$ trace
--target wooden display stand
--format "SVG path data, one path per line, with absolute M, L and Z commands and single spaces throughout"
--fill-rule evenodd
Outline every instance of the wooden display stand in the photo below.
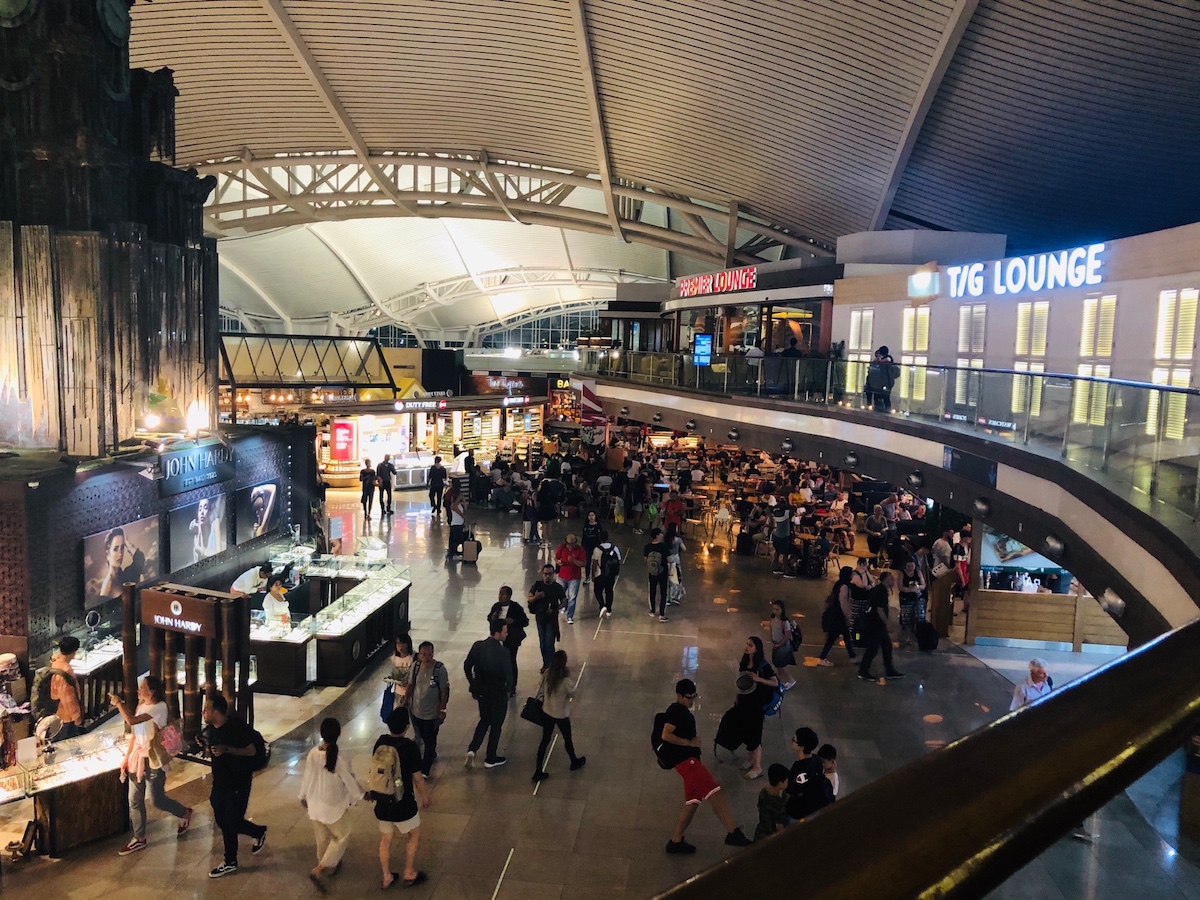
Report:
M 119 779 L 119 772 L 114 770 L 34 794 L 34 815 L 41 828 L 44 851 L 50 858 L 57 858 L 72 849 L 96 840 L 127 832 L 130 826 L 130 821 L 126 787 Z

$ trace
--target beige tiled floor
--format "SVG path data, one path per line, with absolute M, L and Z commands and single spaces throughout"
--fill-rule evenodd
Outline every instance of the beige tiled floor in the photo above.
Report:
M 504 582 L 523 594 L 547 551 L 520 543 L 517 517 L 476 511 L 476 533 L 485 545 L 478 567 L 443 562 L 447 525 L 431 523 L 425 505 L 401 497 L 394 521 L 366 525 L 413 569 L 413 636 L 433 641 L 451 672 L 455 690 L 434 773 L 433 808 L 424 813 L 420 865 L 431 877 L 413 896 L 444 898 L 572 898 L 646 898 L 726 858 L 722 830 L 712 813 L 701 809 L 688 836 L 700 849 L 694 858 L 667 857 L 663 851 L 682 799 L 677 776 L 657 768 L 648 745 L 650 717 L 671 702 L 672 683 L 684 674 L 697 680 L 702 695 L 696 711 L 703 739 L 710 741 L 721 714 L 732 702 L 732 679 L 746 634 L 760 634 L 769 599 L 783 597 L 804 627 L 809 657 L 818 653 L 818 615 L 828 583 L 772 578 L 767 559 L 735 558 L 722 546 L 708 552 L 693 542 L 685 560 L 688 597 L 664 625 L 646 616 L 640 549 L 643 539 L 626 528 L 614 529 L 617 543 L 634 554 L 619 585 L 615 617 L 599 624 L 589 597 L 562 640 L 580 682 L 572 717 L 578 751 L 588 756 L 587 768 L 570 774 L 562 748 L 556 745 L 548 764 L 552 775 L 535 792 L 530 781 L 538 733 L 516 715 L 537 666 L 536 635 L 520 650 L 521 684 L 500 744 L 510 763 L 494 771 L 462 769 L 463 754 L 474 722 L 474 706 L 464 692 L 460 665 L 471 643 L 485 635 L 485 614 Z M 306 874 L 314 862 L 311 829 L 296 799 L 303 756 L 315 740 L 314 715 L 335 714 L 344 726 L 343 744 L 361 772 L 378 731 L 379 664 L 346 692 L 264 700 L 258 707 L 266 730 L 288 731 L 276 742 L 274 762 L 255 782 L 250 815 L 270 828 L 266 852 L 255 858 L 244 843 L 239 874 L 215 882 L 206 877 L 220 855 L 201 779 L 172 791 L 199 809 L 191 833 L 177 841 L 173 824 L 152 813 L 149 849 L 126 859 L 117 858 L 118 838 L 79 850 L 60 862 L 41 859 L 3 870 L 3 893 L 13 897 L 113 898 L 286 897 L 316 896 Z M 1012 687 L 1005 679 L 956 647 L 928 656 L 898 651 L 897 663 L 910 677 L 884 686 L 861 683 L 839 648 L 834 669 L 799 667 L 779 718 L 766 723 L 764 762 L 789 762 L 788 734 L 804 723 L 840 749 L 843 790 L 847 792 L 995 718 L 1005 710 Z M 1024 870 L 1000 896 L 1095 897 L 1087 871 L 1109 866 L 1097 848 L 1064 841 Z M 369 808 L 361 804 L 350 812 L 356 830 L 342 873 L 329 881 L 330 895 L 352 897 L 379 890 L 378 835 Z M 724 786 L 738 819 L 751 831 L 760 782 L 746 783 L 727 755 L 718 763 L 707 745 L 704 756 Z M 1136 815 L 1123 808 L 1097 817 L 1116 860 L 1147 839 Z M 1143 875 L 1158 897 L 1190 897 L 1191 873 L 1147 861 Z M 357 516 L 356 500 L 346 493 L 330 501 L 346 517 Z M 561 522 L 550 531 L 559 537 L 571 527 Z M 894 827 L 903 827 L 903 811 L 894 812 Z

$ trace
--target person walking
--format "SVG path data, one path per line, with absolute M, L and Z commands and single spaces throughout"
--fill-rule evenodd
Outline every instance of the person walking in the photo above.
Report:
M 211 879 L 238 872 L 238 839 L 241 834 L 255 839 L 251 851 L 255 855 L 264 849 L 268 827 L 248 822 L 245 817 L 250 797 L 256 750 L 254 730 L 237 716 L 230 716 L 225 695 L 213 692 L 208 698 L 203 714 L 206 727 L 202 734 L 202 741 L 210 753 L 212 777 L 210 799 L 215 823 L 222 833 L 224 854 L 222 864 L 208 872 Z
M 559 620 L 559 613 L 565 606 L 565 590 L 557 580 L 554 566 L 548 563 L 543 566 L 541 580 L 534 583 L 527 594 L 527 604 L 529 612 L 534 616 L 539 636 L 539 646 L 543 668 L 548 668 L 552 661 L 556 642 L 561 639 Z
M 895 583 L 895 576 L 890 570 L 882 573 L 877 584 L 870 588 L 868 594 L 868 608 L 857 620 L 855 630 L 863 635 L 865 643 L 864 655 L 859 668 L 858 677 L 866 681 L 878 681 L 870 672 L 870 667 L 877 652 L 882 651 L 886 677 L 901 678 L 905 675 L 893 666 L 891 637 L 888 629 L 889 603 L 890 592 Z
M 377 475 L 375 470 L 371 465 L 370 459 L 364 459 L 364 467 L 360 470 L 359 479 L 361 486 L 361 500 L 364 516 L 367 520 L 371 520 Z
M 737 684 L 738 692 L 734 706 L 740 713 L 741 733 L 749 755 L 743 767 L 747 781 L 762 777 L 761 746 L 766 707 L 770 702 L 779 683 L 779 678 L 765 658 L 763 643 L 757 636 L 749 636 L 745 644 L 744 653 L 739 664 Z
M 592 510 L 587 513 L 586 520 L 581 530 L 581 544 L 583 548 L 585 557 L 585 566 L 583 574 L 583 584 L 589 584 L 592 578 L 591 563 L 595 551 L 601 541 L 602 527 L 599 522 L 596 511 Z
M 925 583 L 924 578 L 917 565 L 917 559 L 910 557 L 904 564 L 900 577 L 899 595 L 900 601 L 900 625 L 904 646 L 909 646 L 916 638 L 916 625 L 924 619 L 924 603 Z
M 486 735 L 488 740 L 484 765 L 489 769 L 505 765 L 506 758 L 498 754 L 498 747 L 502 728 L 506 715 L 512 681 L 511 658 L 509 652 L 503 645 L 508 626 L 502 621 L 491 621 L 489 637 L 474 643 L 463 662 L 470 693 L 478 703 L 479 720 L 468 748 L 465 764 L 466 768 L 473 768 L 476 754 Z
M 428 494 L 431 507 L 431 516 L 435 519 L 439 519 L 442 511 L 442 500 L 447 480 L 447 471 L 442 463 L 442 456 L 435 456 L 434 461 L 427 474 Z
M 546 755 L 555 727 L 560 731 L 565 749 L 570 760 L 570 771 L 577 771 L 586 764 L 586 756 L 577 756 L 573 742 L 570 717 L 570 704 L 575 694 L 575 687 L 571 684 L 567 653 L 561 649 L 555 652 L 551 666 L 542 672 L 538 695 L 542 697 L 544 714 L 543 733 L 537 752 L 535 772 L 531 779 L 536 783 L 550 776 L 545 770 Z
M 842 637 L 850 660 L 855 660 L 857 656 L 854 650 L 854 644 L 850 624 L 853 619 L 851 602 L 852 580 L 856 570 L 848 566 L 840 568 L 838 581 L 834 585 L 827 598 L 821 620 L 821 625 L 826 637 L 818 662 L 818 666 L 829 667 L 835 665 L 827 658 L 838 637 Z
M 667 854 L 694 854 L 697 848 L 685 840 L 685 834 L 700 804 L 709 799 L 716 815 L 726 830 L 725 845 L 739 847 L 749 846 L 751 842 L 735 821 L 727 798 L 721 790 L 721 785 L 701 761 L 701 743 L 698 737 L 695 719 L 691 709 L 698 695 L 695 683 L 686 677 L 675 684 L 675 700 L 661 716 L 662 730 L 655 736 L 658 743 L 656 750 L 661 765 L 675 769 L 683 781 L 684 801 L 671 837 L 666 846 Z
M 539 509 L 535 492 L 531 489 L 526 489 L 522 496 L 522 515 L 524 539 L 525 543 L 540 543 L 541 541 Z
M 396 469 L 389 454 L 385 454 L 381 463 L 377 466 L 376 473 L 379 485 L 379 497 L 381 515 L 394 515 L 393 502 L 393 486 Z
M 465 496 L 461 493 L 457 482 L 452 482 L 445 496 L 445 503 L 450 524 L 447 558 L 452 560 L 461 557 L 463 543 L 465 539 L 467 505 Z
M 823 761 L 814 755 L 819 743 L 817 733 L 809 727 L 799 727 L 790 742 L 797 758 L 791 767 L 786 795 L 786 811 L 790 824 L 806 817 L 831 804 L 834 800 L 831 783 L 825 778 Z
M 527 629 L 530 623 L 525 610 L 512 600 L 512 587 L 505 585 L 499 589 L 498 601 L 493 605 L 488 614 L 488 621 L 502 621 L 509 627 L 504 644 L 511 654 L 513 676 L 510 696 L 515 696 L 519 677 L 518 670 L 518 649 L 527 636 Z
M 622 559 L 619 549 L 612 543 L 608 532 L 605 530 L 600 532 L 600 543 L 594 551 L 590 563 L 592 572 L 594 596 L 599 607 L 599 615 L 611 618 L 615 584 L 620 574 Z
M 410 674 L 416 658 L 413 652 L 411 637 L 405 632 L 395 636 L 393 653 L 389 660 L 391 668 L 390 679 L 394 697 L 393 702 L 393 707 L 406 705 L 407 699 Z
M 414 887 L 427 881 L 427 874 L 415 867 L 420 838 L 420 810 L 431 808 L 431 798 L 420 765 L 420 753 L 415 743 L 405 736 L 410 720 L 408 710 L 399 707 L 388 717 L 388 733 L 377 738 L 372 751 L 374 760 L 381 747 L 391 747 L 395 752 L 392 767 L 393 773 L 398 775 L 399 795 L 374 796 L 376 817 L 381 835 L 379 857 L 382 873 L 382 888 L 387 889 L 399 881 L 406 887 Z M 403 873 L 392 871 L 390 856 L 392 842 L 396 833 L 407 836 Z
M 574 618 L 583 570 L 587 558 L 575 534 L 569 533 L 556 550 L 555 559 L 557 566 L 557 581 L 564 588 L 565 597 L 566 621 L 568 625 L 574 624 Z
M 790 677 L 787 667 L 796 665 L 795 654 L 792 645 L 794 627 L 786 614 L 783 600 L 776 600 L 771 602 L 771 615 L 768 623 L 772 643 L 771 662 L 785 691 L 792 689 L 796 683 L 795 679 Z
M 351 825 L 346 814 L 348 809 L 364 796 L 364 792 L 354 775 L 347 757 L 339 752 L 338 742 L 341 732 L 341 726 L 337 719 L 329 717 L 322 720 L 319 730 L 322 743 L 310 750 L 306 759 L 299 799 L 313 825 L 317 854 L 317 865 L 310 871 L 310 878 L 322 893 L 325 889 L 321 879 L 323 875 L 334 875 L 339 871 L 351 835 Z
M 446 719 L 450 690 L 448 670 L 434 655 L 434 644 L 424 640 L 419 646 L 417 663 L 412 667 L 407 687 L 406 706 L 409 710 L 413 728 L 421 743 L 422 753 L 421 771 L 425 778 L 430 778 L 433 763 L 437 760 L 437 741 L 440 728 Z
M 646 561 L 649 591 L 649 616 L 656 616 L 656 594 L 658 598 L 657 615 L 660 622 L 667 622 L 666 609 L 668 582 L 667 550 L 662 530 L 657 527 L 650 531 L 651 541 L 644 548 L 643 555 Z
M 671 522 L 667 527 L 664 536 L 664 544 L 666 548 L 668 571 L 668 605 L 681 605 L 681 600 L 685 593 L 682 583 L 682 553 L 687 549 L 679 530 L 679 526 Z
M 165 783 L 170 757 L 163 748 L 160 732 L 167 727 L 168 713 L 163 682 L 156 676 L 147 676 L 139 683 L 136 708 L 131 710 L 119 696 L 113 695 L 110 701 L 132 732 L 120 768 L 120 778 L 128 783 L 128 801 L 133 834 L 129 842 L 117 852 L 123 857 L 147 847 L 145 798 L 148 787 L 153 803 L 157 808 L 178 818 L 177 835 L 183 835 L 190 826 L 193 810 L 166 796 Z

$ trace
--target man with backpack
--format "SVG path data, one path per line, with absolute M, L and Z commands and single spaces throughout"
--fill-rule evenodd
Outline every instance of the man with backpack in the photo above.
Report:
M 619 550 L 611 543 L 609 533 L 603 529 L 600 534 L 600 543 L 593 552 L 590 563 L 592 574 L 594 595 L 599 608 L 599 615 L 611 618 L 615 584 L 620 573 L 622 558 Z
M 375 743 L 366 785 L 367 797 L 375 802 L 375 814 L 381 833 L 379 857 L 382 869 L 382 888 L 389 888 L 399 879 L 405 887 L 412 887 L 427 881 L 427 874 L 415 868 L 420 836 L 420 809 L 427 809 L 432 805 L 422 768 L 421 754 L 415 742 L 405 736 L 409 723 L 409 712 L 403 707 L 396 707 L 387 719 L 388 734 L 380 736 Z M 390 850 L 395 833 L 407 835 L 403 874 L 390 869 Z
M 245 817 L 251 790 L 253 773 L 265 765 L 266 749 L 261 735 L 238 717 L 229 715 L 228 702 L 223 694 L 215 693 L 208 697 L 203 714 L 206 726 L 200 738 L 212 757 L 212 783 L 210 797 L 214 820 L 223 835 L 224 855 L 222 864 L 210 871 L 209 878 L 217 878 L 238 872 L 238 836 L 245 835 L 255 838 L 251 852 L 257 855 L 265 845 L 267 827 L 249 822 Z
M 79 734 L 82 724 L 82 714 L 78 681 L 72 670 L 71 663 L 80 646 L 79 640 L 71 635 L 61 639 L 48 667 L 41 669 L 36 673 L 32 688 L 32 711 L 35 723 L 48 716 L 55 715 L 61 720 L 62 726 L 55 739 L 66 740 Z
M 665 847 L 668 854 L 694 854 L 697 848 L 686 841 L 684 835 L 701 803 L 711 798 L 713 811 L 726 829 L 725 845 L 737 847 L 749 846 L 751 842 L 734 820 L 728 800 L 721 791 L 721 785 L 700 760 L 701 750 L 694 716 L 691 709 L 698 696 L 695 683 L 690 679 L 682 679 L 675 684 L 676 699 L 666 710 L 655 715 L 651 740 L 659 766 L 665 769 L 673 769 L 682 777 L 685 797 L 672 837 Z
M 668 553 L 662 529 L 656 527 L 651 530 L 651 542 L 645 545 L 643 555 L 646 560 L 649 589 L 649 616 L 656 616 L 656 593 L 658 597 L 657 615 L 660 622 L 667 622 L 668 618 L 665 614 L 668 590 L 668 572 L 667 559 Z

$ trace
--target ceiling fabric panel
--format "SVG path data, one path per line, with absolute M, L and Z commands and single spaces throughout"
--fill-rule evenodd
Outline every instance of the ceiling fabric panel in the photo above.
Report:
M 893 221 L 915 220 L 947 228 L 1008 233 L 1010 252 L 1033 251 L 1195 222 L 1200 204 L 1200 174 L 1195 161 L 1200 140 L 1200 70 L 1195 63 L 1200 41 L 1200 6 L 1155 0 L 1092 2 L 1088 0 L 982 0 L 951 64 L 920 135 L 892 207 Z

